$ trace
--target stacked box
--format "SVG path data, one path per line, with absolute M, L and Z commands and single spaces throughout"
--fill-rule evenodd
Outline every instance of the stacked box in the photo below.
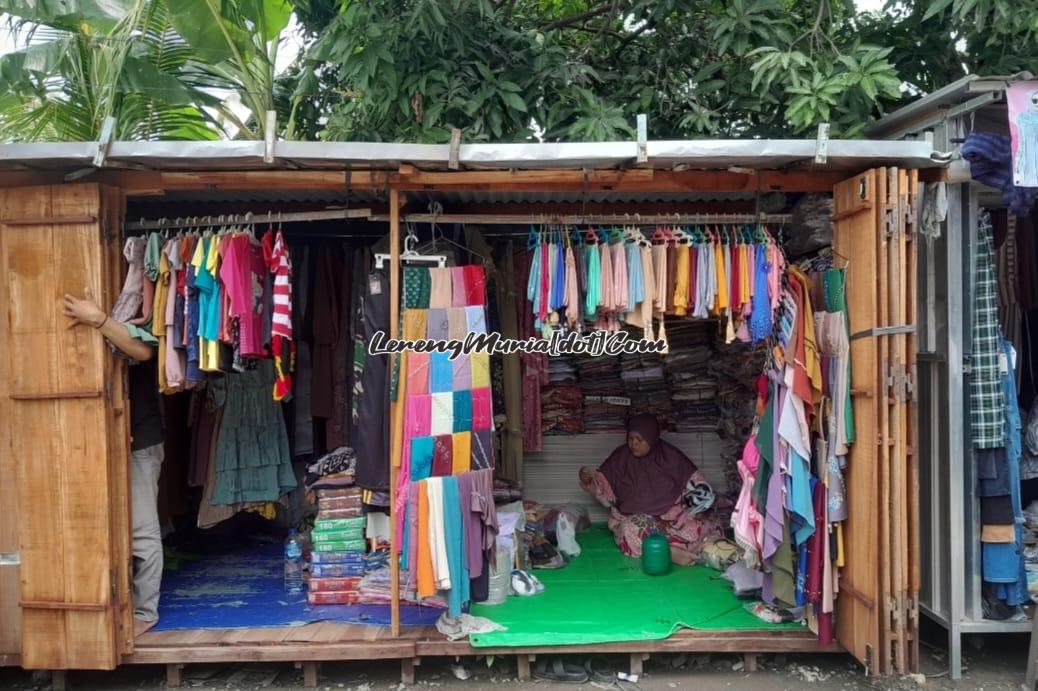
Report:
M 366 541 L 365 537 L 366 519 L 362 510 L 361 490 L 357 488 L 317 489 L 318 513 L 310 537 L 312 545 L 308 599 L 309 605 L 354 604 L 359 601 L 358 589 L 365 570 Z

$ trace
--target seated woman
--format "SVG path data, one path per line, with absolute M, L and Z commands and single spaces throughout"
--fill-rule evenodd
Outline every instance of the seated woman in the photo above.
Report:
M 653 415 L 643 414 L 632 418 L 628 424 L 627 443 L 617 448 L 596 471 L 585 466 L 580 471 L 581 486 L 612 512 L 608 524 L 621 551 L 628 556 L 640 557 L 643 539 L 654 533 L 664 533 L 670 542 L 673 562 L 680 565 L 688 565 L 696 562 L 707 539 L 721 536 L 721 526 L 711 510 L 714 496 L 708 484 L 692 462 L 682 451 L 660 438 L 659 423 Z

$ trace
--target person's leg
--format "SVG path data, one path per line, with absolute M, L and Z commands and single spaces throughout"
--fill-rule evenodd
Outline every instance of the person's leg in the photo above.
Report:
M 157 507 L 158 484 L 164 455 L 162 443 L 154 446 L 132 452 L 131 479 L 131 496 L 132 502 L 134 577 L 133 582 L 134 612 L 138 634 L 151 627 L 158 619 L 158 605 L 163 564 L 163 551 Z

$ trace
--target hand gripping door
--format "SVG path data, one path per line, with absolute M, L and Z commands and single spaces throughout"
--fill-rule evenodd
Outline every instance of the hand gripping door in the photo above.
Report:
M 837 259 L 847 258 L 846 292 L 850 321 L 853 406 L 857 441 L 851 446 L 846 477 L 849 516 L 844 527 L 845 554 L 836 606 L 836 634 L 838 641 L 873 673 L 882 675 L 915 671 L 917 663 L 918 530 L 918 486 L 914 436 L 916 416 L 911 384 L 915 358 L 916 282 L 913 200 L 917 178 L 915 171 L 883 168 L 869 170 L 834 187 L 833 248 Z
M 119 663 L 121 654 L 132 651 L 132 605 L 130 595 L 129 427 L 125 396 L 125 364 L 116 360 L 97 333 L 88 327 L 69 328 L 59 309 L 64 293 L 82 295 L 88 288 L 103 307 L 110 305 L 118 289 L 120 273 L 118 239 L 123 198 L 117 191 L 88 183 L 0 190 L 0 302 L 6 310 L 0 341 L 0 416 L 4 421 L 0 438 L 0 473 L 5 499 L 0 539 L 16 534 L 19 589 L 0 589 L 0 619 L 19 618 L 21 666 L 32 669 L 111 669 Z

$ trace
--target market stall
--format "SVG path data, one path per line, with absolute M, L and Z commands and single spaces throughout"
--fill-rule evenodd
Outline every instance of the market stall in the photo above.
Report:
M 647 142 L 640 166 L 634 143 L 438 146 L 279 143 L 181 145 L 112 143 L 97 169 L 82 170 L 97 152 L 92 145 L 5 146 L 0 231 L 4 276 L 0 297 L 9 307 L 2 415 L 16 422 L 3 431 L 3 505 L 13 507 L 0 524 L 1 656 L 7 662 L 42 669 L 110 668 L 127 663 L 165 663 L 174 682 L 185 663 L 228 660 L 295 660 L 316 682 L 316 662 L 349 659 L 401 659 L 408 680 L 421 656 L 516 654 L 522 676 L 538 654 L 628 652 L 635 668 L 652 652 L 724 651 L 745 653 L 847 650 L 873 672 L 908 671 L 916 665 L 917 521 L 912 402 L 904 375 L 914 363 L 914 196 L 917 169 L 939 169 L 925 143 L 829 142 L 826 155 L 811 141 L 740 141 L 736 142 Z M 361 376 L 372 376 L 365 398 L 340 373 L 363 330 L 350 318 L 359 293 L 377 294 L 390 337 L 403 336 L 433 309 L 477 310 L 459 331 L 533 314 L 504 278 L 510 261 L 512 281 L 529 283 L 529 254 L 538 247 L 620 252 L 635 265 L 642 247 L 670 246 L 682 260 L 715 252 L 729 280 L 715 281 L 710 305 L 667 282 L 661 307 L 637 328 L 664 327 L 672 334 L 673 354 L 691 365 L 702 353 L 738 346 L 735 332 L 756 309 L 736 274 L 754 248 L 777 246 L 794 195 L 820 193 L 833 196 L 831 250 L 826 261 L 775 280 L 798 282 L 801 319 L 808 311 L 809 273 L 836 270 L 846 283 L 846 343 L 852 364 L 847 388 L 857 441 L 844 450 L 847 515 L 819 534 L 841 546 L 813 548 L 839 556 L 839 595 L 802 626 L 764 626 L 738 604 L 718 611 L 668 611 L 674 622 L 663 630 L 636 635 L 621 625 L 603 640 L 600 621 L 564 621 L 566 636 L 545 642 L 560 630 L 529 631 L 527 636 L 450 641 L 422 620 L 399 559 L 388 558 L 388 607 L 381 627 L 322 616 L 304 627 L 271 622 L 239 627 L 168 628 L 131 638 L 127 399 L 121 382 L 126 365 L 88 335 L 67 329 L 50 301 L 88 286 L 110 306 L 123 286 L 125 237 L 141 236 L 165 249 L 180 232 L 235 227 L 238 233 L 284 235 L 297 282 L 305 266 L 315 274 L 293 295 L 323 306 L 318 320 L 299 319 L 281 345 L 296 354 L 234 375 L 233 351 L 225 380 L 264 391 L 310 397 L 309 418 L 294 407 L 267 463 L 273 483 L 261 490 L 226 494 L 227 455 L 181 451 L 182 458 L 210 459 L 184 469 L 210 497 L 200 507 L 231 507 L 249 520 L 271 501 L 292 514 L 291 490 L 302 480 L 331 521 L 351 521 L 353 495 L 331 482 L 293 476 L 292 459 L 303 449 L 316 462 L 343 445 L 363 448 L 351 469 L 368 507 L 379 492 L 389 528 L 364 536 L 376 546 L 386 536 L 390 554 L 405 555 L 402 524 L 412 483 L 488 471 L 526 487 L 525 499 L 560 503 L 581 496 L 571 457 L 550 451 L 558 436 L 541 437 L 545 419 L 589 450 L 617 429 L 617 405 L 668 420 L 677 443 L 736 498 L 743 478 L 724 463 L 716 430 L 725 424 L 743 433 L 779 399 L 774 392 L 760 395 L 764 413 L 738 413 L 757 397 L 734 367 L 710 389 L 662 361 L 617 362 L 624 396 L 608 387 L 612 374 L 579 364 L 557 373 L 560 393 L 537 361 L 501 363 L 501 376 L 531 379 L 534 408 L 508 401 L 478 403 L 495 392 L 474 362 L 458 387 L 458 372 L 446 366 L 447 393 L 469 392 L 468 416 L 455 412 L 443 430 L 407 431 L 409 362 L 389 358 L 381 371 L 361 363 Z M 457 266 L 480 268 L 459 284 L 475 292 L 447 308 L 412 300 L 408 278 L 423 275 L 430 263 L 414 262 L 402 240 L 411 233 L 427 246 L 418 256 L 441 256 L 453 241 Z M 602 300 L 568 324 L 573 328 L 629 329 L 641 296 L 602 309 Z M 416 440 L 452 436 L 451 469 L 424 477 L 414 472 Z M 603 567 L 586 569 L 585 579 L 617 568 L 607 535 L 586 534 L 589 553 L 601 548 Z M 722 228 L 721 235 L 652 241 L 659 227 Z M 353 397 L 392 414 L 362 419 L 384 424 L 377 436 L 356 421 Z M 590 561 L 583 555 L 545 581 L 561 593 Z M 579 380 L 580 421 L 557 407 Z M 612 238 L 577 237 L 589 226 L 621 230 Z M 326 537 L 347 554 L 354 533 Z M 531 494 L 543 477 L 559 477 L 551 492 Z M 567 304 L 563 298 L 549 305 L 537 321 Z M 744 454 L 746 439 L 736 439 L 728 453 Z M 181 409 L 178 425 L 204 412 Z M 26 352 L 36 353 L 40 367 L 25 367 Z M 727 395 L 724 413 L 706 404 Z M 675 292 L 686 296 L 683 304 L 665 304 Z M 333 599 L 350 600 L 337 582 Z M 308 357 L 311 376 L 295 370 Z M 325 356 L 328 376 L 315 375 Z M 181 447 L 199 440 L 182 433 Z M 823 298 L 813 311 L 831 312 Z M 325 524 L 333 534 L 346 524 Z

